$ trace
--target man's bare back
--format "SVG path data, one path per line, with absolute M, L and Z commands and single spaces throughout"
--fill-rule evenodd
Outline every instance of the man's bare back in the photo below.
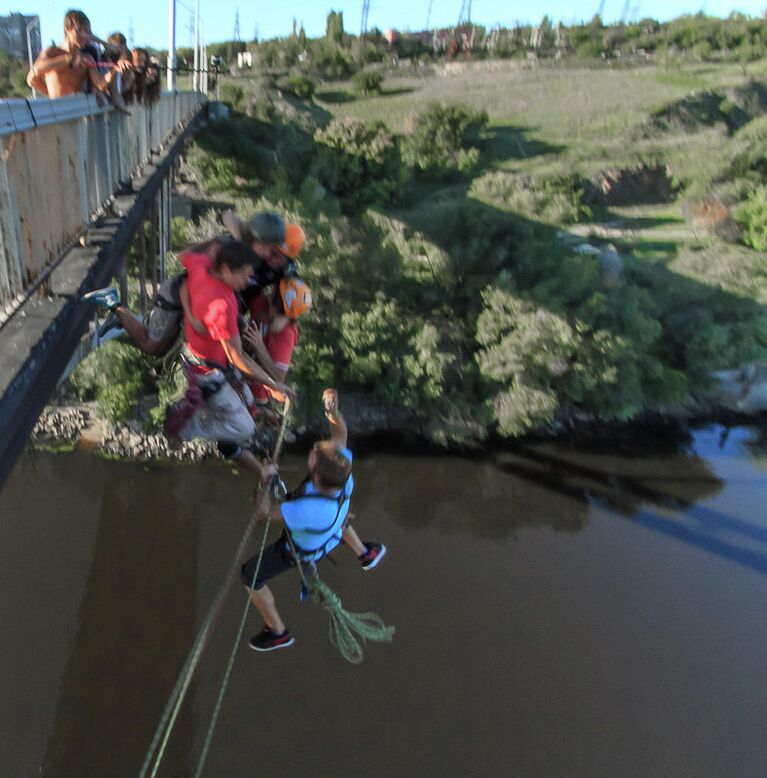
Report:
M 31 72 L 28 82 L 31 87 L 51 98 L 58 98 L 82 92 L 89 77 L 89 62 L 94 62 L 91 56 L 80 51 L 70 52 L 58 46 L 50 46 L 37 59 Z

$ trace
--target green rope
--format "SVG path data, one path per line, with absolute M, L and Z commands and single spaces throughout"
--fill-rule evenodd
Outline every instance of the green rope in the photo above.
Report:
M 251 603 L 251 597 L 247 596 L 238 631 L 232 646 L 222 682 L 206 736 L 201 754 L 194 774 L 196 778 L 201 776 L 218 719 L 235 660 L 244 632 L 247 614 Z M 254 589 L 264 553 L 271 518 L 275 505 L 273 500 L 272 505 L 268 515 L 256 565 L 251 582 L 250 588 Z
M 308 585 L 310 600 L 327 611 L 329 616 L 329 634 L 330 640 L 348 662 L 355 664 L 362 663 L 364 656 L 360 641 L 391 642 L 395 631 L 394 626 L 386 626 L 381 617 L 372 612 L 360 613 L 351 613 L 345 610 L 339 597 L 320 579 L 315 570 L 311 581 Z
M 310 564 L 312 572 L 309 581 L 304 570 L 304 566 L 298 553 L 290 533 L 286 532 L 292 552 L 304 584 L 308 592 L 310 601 L 321 606 L 329 614 L 329 637 L 331 642 L 348 662 L 359 665 L 365 657 L 358 636 L 363 642 L 391 642 L 395 631 L 394 626 L 386 626 L 381 617 L 372 612 L 360 613 L 350 613 L 343 608 L 341 599 L 320 579 L 314 564 Z

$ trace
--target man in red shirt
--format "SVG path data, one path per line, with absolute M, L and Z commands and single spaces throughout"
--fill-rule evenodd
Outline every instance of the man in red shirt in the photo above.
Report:
M 238 307 L 236 293 L 248 284 L 256 257 L 251 248 L 240 242 L 235 241 L 218 246 L 214 260 L 206 253 L 185 253 L 180 259 L 186 271 L 191 312 L 204 326 L 204 332 L 199 332 L 185 318 L 186 358 L 191 365 L 193 382 L 202 392 L 205 404 L 178 430 L 178 437 L 186 440 L 198 437 L 215 440 L 226 447 L 226 454 L 264 480 L 277 471 L 273 465 L 263 466 L 247 448 L 255 433 L 255 425 L 246 404 L 249 392 L 240 375 L 270 387 L 277 392 L 293 394 L 284 383 L 275 380 L 244 353 L 238 329 Z M 170 408 L 165 425 L 172 427 L 173 412 Z

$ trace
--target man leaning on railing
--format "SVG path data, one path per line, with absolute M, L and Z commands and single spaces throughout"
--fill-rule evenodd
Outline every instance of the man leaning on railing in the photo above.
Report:
M 64 16 L 64 29 L 65 39 L 61 46 L 51 46 L 41 52 L 28 74 L 27 82 L 30 87 L 52 98 L 62 97 L 87 91 L 89 85 L 108 96 L 111 83 L 117 73 L 132 67 L 131 63 L 126 60 L 119 60 L 106 75 L 99 72 L 97 64 L 98 51 L 93 44 L 94 39 L 88 17 L 82 11 L 72 10 Z

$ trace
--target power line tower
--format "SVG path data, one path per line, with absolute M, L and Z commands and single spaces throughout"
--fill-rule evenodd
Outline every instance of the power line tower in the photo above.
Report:
M 128 38 L 128 44 L 131 51 L 134 47 L 134 28 L 132 16 L 129 21 Z
M 620 23 L 623 24 L 627 21 L 627 18 L 629 13 L 631 0 L 625 0 L 621 14 L 620 19 Z
M 463 24 L 471 24 L 471 12 L 472 0 L 463 0 L 459 14 L 458 21 L 456 26 L 460 26 Z
M 370 0 L 363 0 L 363 3 L 361 19 L 360 40 L 364 39 L 367 31 L 369 11 L 370 7 Z
M 603 14 L 606 0 L 600 0 L 600 2 L 598 10 L 596 15 L 601 21 L 603 18 Z
M 239 10 L 238 7 L 236 10 L 234 26 L 233 39 L 234 43 L 241 43 L 240 31 L 239 14 Z

